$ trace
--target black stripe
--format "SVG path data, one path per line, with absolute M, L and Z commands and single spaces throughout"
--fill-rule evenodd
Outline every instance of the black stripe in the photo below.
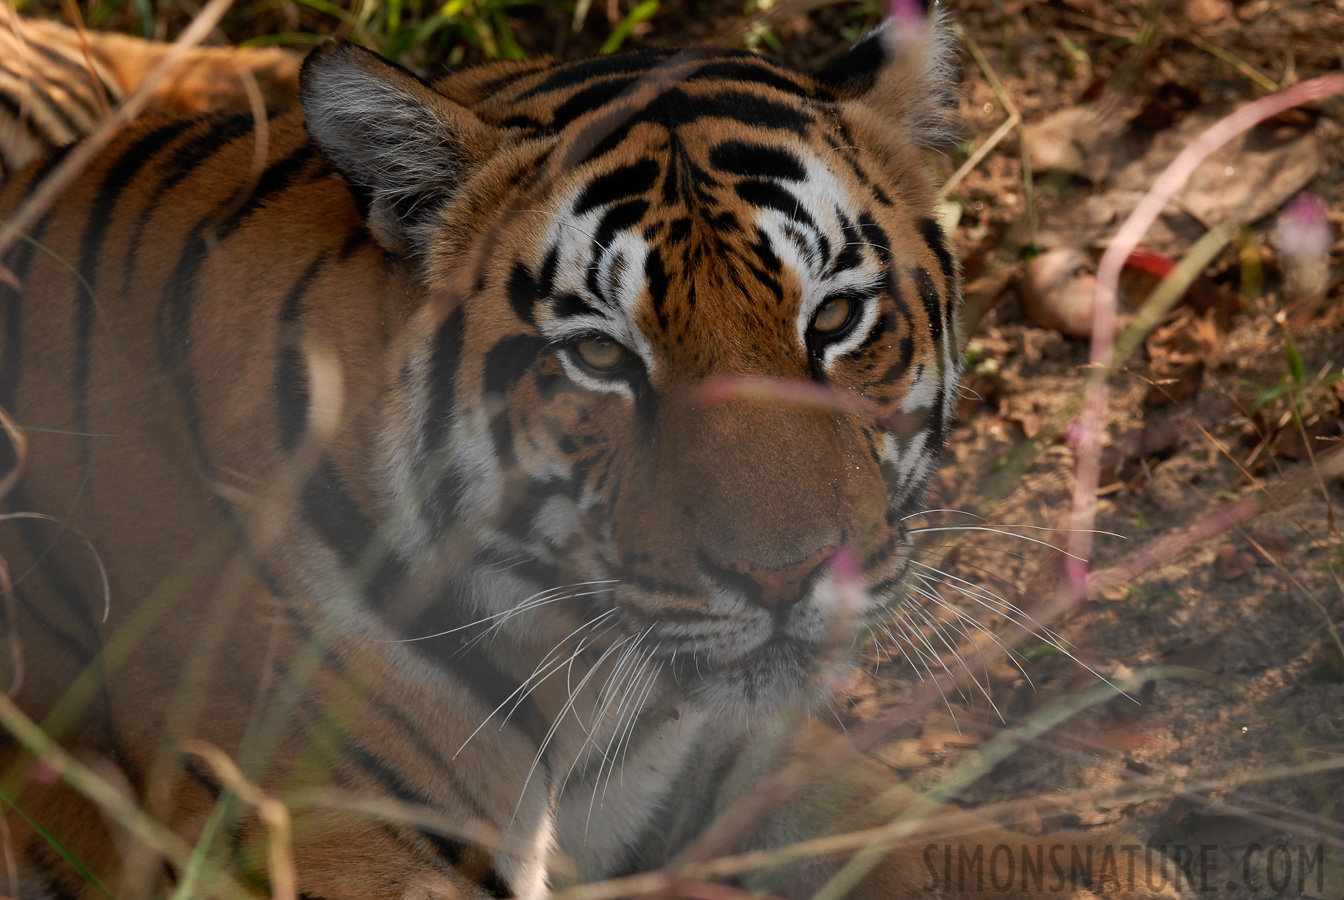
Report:
M 681 170 L 683 166 L 689 166 L 685 149 L 680 143 L 676 141 L 674 137 L 675 146 L 669 148 L 666 158 L 666 168 L 662 188 L 662 201 L 666 206 L 675 204 L 682 189 L 681 182 Z
M 937 259 L 946 285 L 953 285 L 955 278 L 955 261 L 948 248 L 943 230 L 934 219 L 924 218 L 919 221 L 918 226 L 921 235 L 926 243 Z
M 290 453 L 298 446 L 306 430 L 310 401 L 307 366 L 296 332 L 305 309 L 304 299 L 326 260 L 325 252 L 310 264 L 291 290 L 283 303 L 279 319 L 279 334 L 280 338 L 273 381 L 279 444 L 283 452 Z
M 554 110 L 548 130 L 555 133 L 562 130 L 582 116 L 609 104 L 639 81 L 639 76 L 632 76 L 601 81 L 577 92 Z
M 36 520 L 21 518 L 14 521 L 24 545 L 53 591 L 85 631 L 92 646 L 56 627 L 40 615 L 35 615 L 82 665 L 88 666 L 97 652 L 97 632 L 91 609 L 78 585 L 51 551 L 53 542 L 45 539 Z M 0 409 L 15 411 L 24 353 L 22 330 L 23 288 L 0 282 L 0 295 L 4 300 L 3 312 L 5 341 L 4 351 L 0 356 Z M 5 262 L 15 281 L 22 286 L 26 281 L 36 248 L 51 221 L 49 213 L 37 222 L 27 237 L 12 248 Z M 68 146 L 47 159 L 32 175 L 26 186 L 25 196 L 30 195 L 65 157 Z M 12 510 L 33 508 L 21 483 L 14 486 L 5 499 Z M 1 453 L 9 459 L 0 459 L 5 471 L 12 470 L 17 463 L 11 443 L 5 439 Z
M 783 263 L 774 251 L 770 238 L 763 230 L 758 227 L 755 230 L 757 239 L 749 246 L 762 266 L 768 273 L 779 273 Z
M 587 160 L 598 159 L 622 143 L 631 130 L 640 124 L 651 123 L 672 131 L 694 122 L 711 118 L 727 119 L 752 127 L 786 130 L 800 137 L 806 137 L 808 127 L 815 121 L 807 111 L 799 107 L 775 101 L 750 92 L 725 89 L 708 94 L 692 94 L 675 87 L 667 90 L 626 118 L 588 153 Z M 557 128 L 568 123 L 555 123 Z
M 125 281 L 128 285 L 140 256 L 139 249 L 143 233 L 152 215 L 180 182 L 197 171 L 212 156 L 222 151 L 234 141 L 253 133 L 256 122 L 251 114 L 241 113 L 225 117 L 204 119 L 206 130 L 186 141 L 164 161 L 162 168 L 167 174 L 157 185 L 147 186 L 142 193 L 151 199 L 141 211 L 132 232 L 124 263 Z
M 639 162 L 619 167 L 593 180 L 583 192 L 575 204 L 574 215 L 581 216 L 593 209 L 647 193 L 652 187 L 660 172 L 659 166 L 653 160 L 645 159 Z
M 776 210 L 791 219 L 802 223 L 817 231 L 815 224 L 810 215 L 803 209 L 797 195 L 775 182 L 752 179 L 739 182 L 735 188 L 736 193 L 743 201 L 761 208 Z
M 71 78 L 86 82 L 92 86 L 91 72 L 82 55 L 78 58 L 67 57 L 59 53 L 53 48 L 39 42 L 28 42 L 27 47 L 45 57 L 55 65 L 66 70 Z M 67 97 L 81 107 L 92 119 L 102 119 L 102 111 L 91 105 L 74 91 L 67 91 Z M 116 85 L 111 85 L 99 76 L 97 82 L 107 89 L 109 94 L 108 100 L 114 104 L 119 100 L 120 88 Z M 52 79 L 47 79 L 49 84 Z
M 525 99 L 575 86 L 591 80 L 613 75 L 625 75 L 645 73 L 656 67 L 672 56 L 672 51 L 641 49 L 616 55 L 581 61 L 564 66 L 536 86 L 523 93 L 519 99 Z
M 782 267 L 782 262 L 774 251 L 769 238 L 762 229 L 756 227 L 756 239 L 749 247 L 761 265 L 747 263 L 752 275 L 765 286 L 780 302 L 783 298 L 782 287 L 777 277 Z
M 710 164 L 719 170 L 738 176 L 756 178 L 764 177 L 799 182 L 806 180 L 806 172 L 800 160 L 792 153 L 785 149 L 735 140 L 720 142 L 709 153 Z
M 875 85 L 878 74 L 886 62 L 886 54 L 882 40 L 883 31 L 874 30 L 822 69 L 817 76 L 817 80 L 831 88 L 842 97 L 858 96 L 872 89 Z
M 338 259 L 344 262 L 351 258 L 358 251 L 373 242 L 372 236 L 366 228 L 361 227 L 355 230 L 350 234 L 342 245 L 338 253 Z
M 24 110 L 13 100 L 8 95 L 0 94 L 0 105 L 13 119 L 17 128 L 26 128 L 36 136 L 41 142 L 50 148 L 54 148 L 66 145 L 65 141 L 41 127 L 42 123 L 34 119 L 31 108 Z
M 528 267 L 523 262 L 515 262 L 510 272 L 506 291 L 511 305 L 515 314 L 524 324 L 531 325 L 535 324 L 534 305 L 545 298 L 539 292 L 537 283 Z
M 681 216 L 668 223 L 668 232 L 665 240 L 666 244 L 681 244 L 689 240 L 693 226 L 691 218 L 687 216 Z
M 554 298 L 550 307 L 550 314 L 556 318 L 565 318 L 598 313 L 598 309 L 582 296 L 571 292 L 564 292 Z M 650 252 L 650 257 L 656 256 L 656 249 Z
M 211 772 L 205 768 L 193 757 L 185 757 L 182 763 L 184 771 L 191 780 L 208 793 L 211 798 L 212 802 L 218 803 L 222 794 L 222 787 Z
M 659 325 L 665 332 L 670 324 L 666 308 L 666 304 L 670 281 L 664 265 L 660 248 L 655 246 L 650 248 L 645 260 L 645 276 L 651 301 Z
M 487 353 L 484 365 L 484 392 L 486 396 L 507 396 L 548 344 L 547 340 L 537 335 L 523 334 L 501 340 Z M 511 444 L 511 428 L 509 424 L 507 403 L 494 416 L 490 426 L 500 464 L 507 466 L 514 460 Z
M 475 618 L 467 619 L 460 605 L 449 596 L 443 602 L 432 605 L 400 630 L 406 636 L 441 635 L 431 640 L 420 640 L 409 645 L 417 654 L 422 654 L 447 671 L 463 685 L 486 714 L 508 716 L 508 724 L 522 732 L 537 748 L 541 747 L 551 726 L 530 693 L 522 690 L 520 682 L 497 665 L 489 653 L 490 643 L 478 641 L 479 631 L 467 628 Z M 542 763 L 549 781 L 550 767 L 548 758 L 543 754 Z
M 89 666 L 95 659 L 97 648 L 88 646 L 77 637 L 50 620 L 41 606 L 35 603 L 20 588 L 14 588 L 14 594 L 18 603 L 66 652 L 80 668 Z M 36 523 L 30 519 L 18 519 L 14 522 L 19 528 L 24 545 L 30 554 L 40 552 L 48 558 L 52 557 L 50 545 L 42 543 L 40 531 L 33 527 Z M 26 505 L 28 499 L 22 485 L 16 485 L 7 499 L 12 507 L 20 509 L 32 508 Z M 39 570 L 46 576 L 46 560 L 34 555 L 34 559 L 40 559 Z M 63 570 L 57 569 L 62 579 L 67 577 Z M 62 593 L 62 599 L 68 599 L 68 595 Z M 106 685 L 103 685 L 103 692 L 106 697 Z M 7 561 L 11 565 L 15 563 L 12 559 Z M 109 715 L 105 708 L 104 715 Z
M 85 136 L 89 129 L 79 125 L 70 118 L 65 108 L 44 90 L 29 92 L 27 99 L 29 103 L 28 114 L 23 116 L 15 115 L 19 122 L 26 122 L 36 132 L 39 122 L 34 114 L 39 108 L 45 110 L 60 125 L 65 127 L 72 135 L 68 138 L 60 138 L 47 131 L 43 136 L 46 142 L 53 147 L 62 146 L 77 142 Z M 93 116 L 96 122 L 102 116 Z
M 445 441 L 455 412 L 456 402 L 456 380 L 465 330 L 464 314 L 460 306 L 446 317 L 435 333 L 429 364 L 427 409 L 422 427 L 421 468 L 432 464 Z M 450 469 L 443 474 L 435 488 L 424 498 L 424 511 L 437 534 L 445 533 L 453 521 L 465 484 L 458 473 Z M 448 464 L 445 459 L 439 465 Z
M 595 246 L 592 255 L 594 259 L 608 246 L 616 233 L 633 228 L 648 211 L 649 203 L 643 200 L 630 200 L 611 207 L 607 210 L 597 227 L 592 240 Z M 590 279 L 595 276 L 597 269 L 594 265 L 589 271 Z M 601 291 L 593 291 L 600 295 Z
M 914 346 L 913 338 L 907 334 L 898 341 L 899 350 L 897 359 L 882 376 L 882 382 L 890 384 L 896 382 L 908 369 L 913 356 Z
M 37 871 L 44 874 L 45 881 L 41 884 L 44 895 L 52 900 L 80 900 L 88 886 L 87 881 L 62 858 L 57 855 L 55 849 L 47 850 L 51 845 L 41 841 L 34 850 L 35 862 L 39 863 Z M 73 879 L 77 885 L 72 888 L 67 886 L 64 879 Z
M 880 260 L 885 262 L 891 259 L 892 254 L 887 233 L 878 223 L 865 213 L 859 217 L 858 227 L 868 244 L 874 248 Z
M 721 90 L 709 95 L 690 94 L 675 88 L 663 93 L 630 121 L 631 125 L 641 122 L 651 122 L 662 124 L 671 129 L 706 118 L 725 118 L 747 125 L 786 130 L 805 137 L 808 128 L 814 121 L 811 115 L 801 107 L 779 102 L 747 91 Z
M 379 756 L 344 734 L 340 744 L 341 757 L 352 762 L 368 776 L 375 780 L 385 792 L 398 801 L 407 805 L 434 808 L 429 797 L 410 785 Z M 461 866 L 474 849 L 470 844 L 424 829 L 410 829 L 418 836 L 428 843 L 439 856 L 464 876 L 475 874 L 464 871 Z M 490 868 L 479 876 L 493 886 L 502 884 L 502 878 Z M 309 713 L 322 719 L 326 718 L 305 703 Z M 488 821 L 478 807 L 473 813 L 483 822 Z M 461 794 L 471 807 L 475 805 L 470 794 Z M 393 831 L 387 830 L 399 840 L 404 840 Z M 483 889 L 493 890 L 482 882 Z M 496 896 L 511 896 L 506 893 Z
M 481 887 L 492 896 L 500 900 L 514 896 L 514 892 L 510 889 L 504 879 L 494 868 L 490 868 L 478 882 Z
M 121 195 L 132 183 L 137 173 L 188 126 L 188 121 L 169 123 L 145 134 L 122 149 L 121 153 L 106 169 L 88 211 L 80 248 L 78 268 L 82 283 L 75 286 L 75 341 L 73 371 L 74 391 L 74 431 L 85 434 L 90 431 L 88 409 L 92 362 L 92 335 L 96 312 L 99 256 Z M 80 441 L 81 468 L 88 468 L 93 443 L 88 439 Z
M 274 377 L 273 392 L 275 396 L 278 437 L 281 450 L 288 455 L 297 447 L 305 432 L 310 398 L 308 388 L 305 360 L 301 349 L 293 343 L 283 343 L 278 349 Z
M 208 480 L 214 480 L 215 470 L 208 445 L 204 438 L 199 401 L 190 360 L 192 343 L 191 322 L 198 284 L 199 271 L 214 240 L 225 239 L 268 199 L 290 187 L 314 154 L 313 148 L 306 144 L 265 170 L 249 197 L 216 228 L 216 210 L 201 219 L 188 235 L 177 264 L 164 287 L 158 309 L 159 356 L 168 370 L 183 408 L 184 420 L 202 472 Z M 228 515 L 227 503 L 221 496 L 216 504 Z
M 893 314 L 888 311 L 880 314 L 870 331 L 860 343 L 846 355 L 857 356 L 866 352 L 876 343 L 887 338 L 895 327 L 895 320 Z
M 217 238 L 226 238 L 254 212 L 261 208 L 271 197 L 292 187 L 306 166 L 315 157 L 316 152 L 311 144 L 305 143 L 284 158 L 268 166 L 244 203 L 221 224 Z
M 301 492 L 301 502 L 305 520 L 336 553 L 347 568 L 355 566 L 377 534 L 377 525 L 362 509 L 348 491 L 340 474 L 329 458 L 324 457 L 314 473 L 307 479 Z
M 558 246 L 552 246 L 544 258 L 536 279 L 536 288 L 540 297 L 548 297 L 553 294 L 555 276 L 557 271 L 559 250 Z
M 908 271 L 910 275 L 915 282 L 917 291 L 927 314 L 932 337 L 935 344 L 940 343 L 944 329 L 944 307 L 940 296 L 928 270 L 922 267 L 916 267 Z
M 546 481 L 526 481 L 524 488 L 509 491 L 505 500 L 506 506 L 505 515 L 499 526 L 500 531 L 523 542 L 530 534 L 536 514 L 551 497 L 569 497 L 573 491 L 573 485 L 567 480 L 554 479 Z
M 444 775 L 452 781 L 455 792 L 462 798 L 473 816 L 483 821 L 489 821 L 489 816 L 472 791 L 460 779 L 451 759 L 441 753 L 437 743 L 428 738 L 420 723 L 413 721 L 398 707 L 388 702 L 387 698 L 350 671 L 340 656 L 329 652 L 329 645 L 309 628 L 291 604 L 281 604 L 281 609 L 293 627 L 306 643 L 320 651 L 325 665 L 333 672 L 336 678 L 349 685 L 366 701 L 370 709 L 389 720 L 414 747 L 416 752 L 430 761 L 434 773 Z M 335 723 L 304 697 L 302 685 L 296 685 L 290 694 L 325 730 L 339 753 L 345 743 L 346 729 Z M 277 664 L 277 683 L 288 681 L 290 673 Z M 427 716 L 424 723 L 432 725 L 433 719 Z
M 831 269 L 831 274 L 847 271 L 860 265 L 862 261 L 861 247 L 863 242 L 863 233 L 845 214 L 838 206 L 835 211 L 841 226 L 842 246 L 837 254 Z
M 409 573 L 407 565 L 397 556 L 380 536 L 378 523 L 362 509 L 347 488 L 344 480 L 328 456 L 324 457 L 316 470 L 306 481 L 301 491 L 301 504 L 305 520 L 325 543 L 336 553 L 345 567 L 360 581 L 365 600 L 375 609 L 388 610 L 394 606 L 398 591 Z
M 905 299 L 897 269 L 893 266 L 888 273 L 887 289 L 891 300 L 891 311 L 901 318 L 894 329 L 903 335 L 897 343 L 898 355 L 896 360 L 881 377 L 881 381 L 888 384 L 896 382 L 908 369 L 913 358 L 914 350 L 913 332 L 915 327 L 910 309 Z
M 428 374 L 428 407 L 422 429 L 423 450 L 427 454 L 432 453 L 440 447 L 446 437 L 456 407 L 456 380 L 465 334 L 465 318 L 460 306 L 447 315 L 436 331 L 433 341 Z
M 805 100 L 811 96 L 810 92 L 796 81 L 792 71 L 765 58 L 748 53 L 741 53 L 737 60 L 724 60 L 708 63 L 696 69 L 685 81 L 720 80 L 740 84 L 755 84 Z

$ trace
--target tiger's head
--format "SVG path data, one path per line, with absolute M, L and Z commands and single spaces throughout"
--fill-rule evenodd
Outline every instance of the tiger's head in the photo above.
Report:
M 584 630 L 594 641 L 633 636 L 660 655 L 683 697 L 699 706 L 769 709 L 822 694 L 816 672 L 837 644 L 900 599 L 911 548 L 903 521 L 917 510 L 942 445 L 959 376 L 954 318 L 960 275 L 935 218 L 935 190 L 922 152 L 938 135 L 948 104 L 947 39 L 936 29 L 916 40 L 879 29 L 817 75 L 804 74 L 744 51 L 639 51 L 587 62 L 499 64 L 464 70 L 431 86 L 357 48 L 334 43 L 310 57 L 303 74 L 308 133 L 348 183 L 380 244 L 417 262 L 430 298 L 406 338 L 375 426 L 394 558 L 411 569 L 432 564 L 450 573 L 449 586 L 398 626 L 412 637 L 487 615 L 538 647 Z

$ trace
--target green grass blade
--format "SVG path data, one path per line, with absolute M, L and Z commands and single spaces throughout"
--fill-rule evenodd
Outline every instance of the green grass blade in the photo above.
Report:
M 0 800 L 18 813 L 31 828 L 40 836 L 90 885 L 103 896 L 111 900 L 116 899 L 92 871 L 54 834 L 29 814 L 7 790 L 0 786 Z
M 644 0 L 633 9 L 614 29 L 600 49 L 601 54 L 610 54 L 616 52 L 631 35 L 635 27 L 653 17 L 659 10 L 661 6 L 660 0 Z

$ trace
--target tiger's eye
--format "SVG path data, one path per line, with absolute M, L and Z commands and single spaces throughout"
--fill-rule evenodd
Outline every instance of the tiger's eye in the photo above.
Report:
M 847 297 L 838 297 L 827 300 L 819 306 L 814 315 L 811 327 L 814 332 L 821 334 L 832 334 L 842 329 L 849 320 L 854 301 Z
M 572 347 L 584 364 L 597 371 L 610 371 L 619 367 L 626 359 L 626 351 L 620 344 L 606 336 L 592 336 L 579 339 Z

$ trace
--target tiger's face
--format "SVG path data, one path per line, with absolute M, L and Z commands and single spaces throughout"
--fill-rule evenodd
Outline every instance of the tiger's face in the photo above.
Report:
M 958 375 L 953 320 L 959 275 L 932 214 L 933 192 L 909 129 L 919 111 L 882 107 L 911 84 L 881 90 L 881 72 L 857 89 L 852 59 L 830 79 L 804 76 L 748 54 L 643 54 L 497 77 L 486 95 L 476 82 L 460 87 L 460 115 L 416 84 L 400 83 L 407 114 L 458 155 L 420 159 L 416 183 L 438 182 L 435 194 L 374 185 L 368 220 L 384 242 L 420 254 L 436 298 L 421 317 L 384 422 L 384 458 L 403 557 L 448 559 L 455 598 L 541 645 L 589 626 L 595 641 L 632 636 L 661 656 L 681 696 L 699 706 L 769 709 L 828 693 L 817 669 L 849 655 L 856 630 L 899 600 L 910 548 L 903 520 L 916 511 L 942 443 Z M 310 131 L 352 182 L 369 179 L 335 135 L 350 114 L 323 104 L 326 80 L 362 78 L 366 94 L 402 76 L 347 48 L 309 63 L 304 92 Z M 434 609 L 402 629 L 431 633 Z

